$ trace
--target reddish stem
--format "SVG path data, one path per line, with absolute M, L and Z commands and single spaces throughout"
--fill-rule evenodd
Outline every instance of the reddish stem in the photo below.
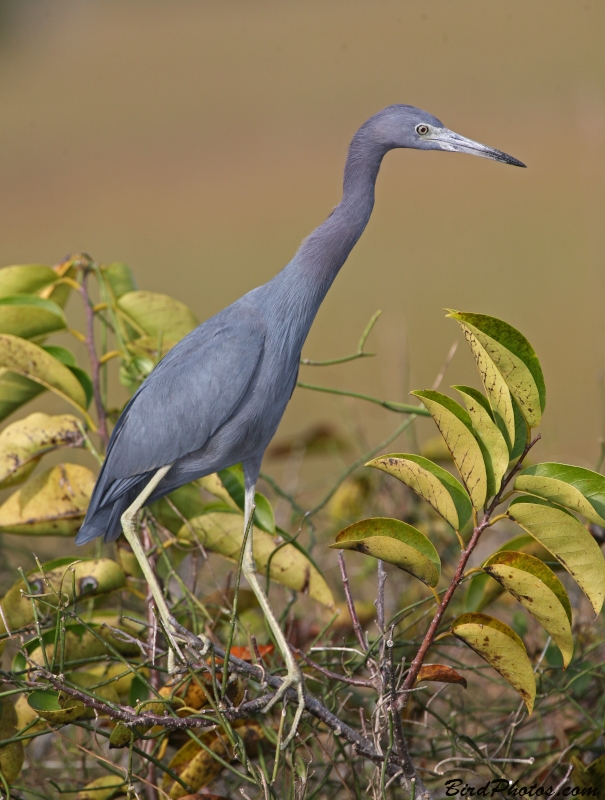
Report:
M 96 353 L 94 338 L 94 310 L 87 291 L 88 270 L 84 266 L 81 289 L 80 290 L 84 303 L 87 325 L 86 344 L 88 351 L 91 368 L 95 406 L 97 411 L 98 421 L 98 433 L 103 443 L 105 450 L 109 441 L 106 412 L 102 400 L 102 396 L 100 382 L 100 363 Z

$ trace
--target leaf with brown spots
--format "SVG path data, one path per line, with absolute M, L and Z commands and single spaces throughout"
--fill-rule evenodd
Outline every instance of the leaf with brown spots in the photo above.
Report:
M 571 627 L 572 614 L 568 596 L 563 585 L 551 569 L 539 559 L 529 554 L 509 551 L 495 554 L 485 562 L 483 569 L 521 603 L 544 628 L 561 650 L 564 669 L 568 665 L 573 654 L 573 643 Z
M 64 447 L 81 447 L 84 441 L 81 425 L 76 417 L 69 414 L 53 416 L 42 413 L 35 413 L 6 427 L 0 434 L 0 488 L 7 488 L 25 481 L 45 453 Z
M 451 631 L 454 635 L 470 647 L 487 662 L 520 694 L 530 714 L 532 713 L 536 692 L 535 675 L 522 640 L 511 628 L 498 620 L 485 614 L 471 612 L 458 617 L 452 622 Z
M 9 334 L 0 334 L 0 367 L 30 380 L 51 391 L 76 408 L 84 417 L 92 430 L 96 430 L 96 426 L 86 412 L 87 399 L 86 394 L 80 382 L 70 369 L 45 350 L 32 342 Z
M 75 464 L 59 464 L 32 479 L 21 489 L 13 493 L 0 508 L 0 531 L 17 534 L 30 535 L 48 535 L 71 536 L 76 534 L 83 521 L 90 499 L 95 482 L 95 477 L 89 469 Z
M 219 730 L 197 735 L 205 747 L 201 747 L 197 742 L 191 740 L 178 750 L 170 762 L 169 767 L 195 792 L 214 781 L 224 768 L 224 762 L 230 762 L 235 755 L 224 732 Z M 259 742 L 265 737 L 260 725 L 252 720 L 233 723 L 234 730 L 243 741 L 246 752 L 249 757 L 255 757 Z M 186 796 L 186 790 L 166 773 L 163 781 L 162 788 L 172 800 L 180 800 Z
M 440 578 L 441 564 L 437 552 L 428 538 L 419 530 L 401 520 L 385 518 L 371 518 L 353 524 L 340 532 L 331 548 L 354 550 L 395 565 L 432 587 L 436 586 Z
M 395 453 L 380 456 L 370 461 L 366 465 L 380 470 L 397 478 L 408 486 L 427 502 L 457 531 L 462 530 L 471 518 L 472 508 L 469 496 L 463 486 L 446 470 L 424 457 L 412 454 L 399 454 Z
M 485 315 L 450 310 L 449 316 L 459 322 L 472 349 L 479 367 L 479 359 L 473 345 L 473 340 L 478 343 L 495 366 L 519 405 L 523 416 L 530 428 L 539 425 L 545 406 L 545 387 L 541 367 L 535 352 L 525 337 L 517 330 L 507 323 L 497 318 Z
M 465 404 L 480 445 L 486 466 L 488 483 L 487 496 L 492 497 L 499 491 L 502 480 L 507 470 L 510 458 L 507 443 L 502 433 L 494 421 L 489 403 L 486 397 L 477 390 L 471 387 L 458 385 L 452 387 L 461 394 Z
M 477 435 L 475 434 L 469 414 L 455 401 L 442 393 L 430 390 L 431 391 L 415 391 L 410 393 L 419 398 L 431 414 L 452 455 L 453 460 L 467 490 L 474 508 L 478 510 L 485 504 L 487 493 L 487 473 L 485 463 Z
M 548 462 L 527 467 L 518 474 L 514 485 L 514 489 L 537 496 L 581 514 L 591 522 L 605 527 L 605 476 L 588 469 L 571 465 Z
M 508 509 L 508 516 L 515 521 L 545 547 L 554 556 L 572 576 L 589 599 L 596 614 L 598 614 L 605 598 L 605 561 L 599 546 L 589 532 L 575 516 L 561 508 L 555 506 L 540 498 L 523 496 L 514 499 Z

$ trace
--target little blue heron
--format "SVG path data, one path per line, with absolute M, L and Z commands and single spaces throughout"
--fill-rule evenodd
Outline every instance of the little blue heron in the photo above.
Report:
M 297 691 L 298 705 L 289 739 L 295 734 L 304 706 L 303 678 L 260 584 L 254 563 L 251 517 L 261 462 L 296 385 L 301 351 L 320 305 L 335 278 L 368 223 L 374 204 L 375 183 L 383 156 L 394 147 L 462 152 L 522 167 L 516 159 L 450 131 L 435 117 L 410 105 L 391 105 L 368 119 L 355 134 L 347 153 L 342 200 L 328 217 L 302 244 L 290 263 L 269 282 L 253 290 L 199 326 L 169 351 L 132 397 L 115 425 L 85 520 L 75 541 L 80 545 L 102 535 L 107 543 L 116 540 L 123 531 L 140 563 L 172 645 L 178 650 L 168 607 L 134 528 L 139 509 L 189 482 L 241 462 L 245 480 L 244 531 L 248 530 L 241 567 L 265 614 L 288 669 L 284 682 L 266 709 L 279 700 L 290 687 Z

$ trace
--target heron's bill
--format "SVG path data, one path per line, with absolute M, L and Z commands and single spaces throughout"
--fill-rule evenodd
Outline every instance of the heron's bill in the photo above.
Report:
M 511 156 L 503 152 L 467 138 L 447 129 L 435 130 L 434 133 L 430 138 L 438 144 L 439 148 L 444 150 L 465 153 L 487 158 L 511 165 L 526 168 L 525 164 Z

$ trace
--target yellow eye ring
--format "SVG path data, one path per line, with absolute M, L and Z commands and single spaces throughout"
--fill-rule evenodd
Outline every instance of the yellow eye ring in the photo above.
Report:
M 420 135 L 425 135 L 429 132 L 429 128 L 426 124 L 420 124 L 416 126 L 416 132 Z

